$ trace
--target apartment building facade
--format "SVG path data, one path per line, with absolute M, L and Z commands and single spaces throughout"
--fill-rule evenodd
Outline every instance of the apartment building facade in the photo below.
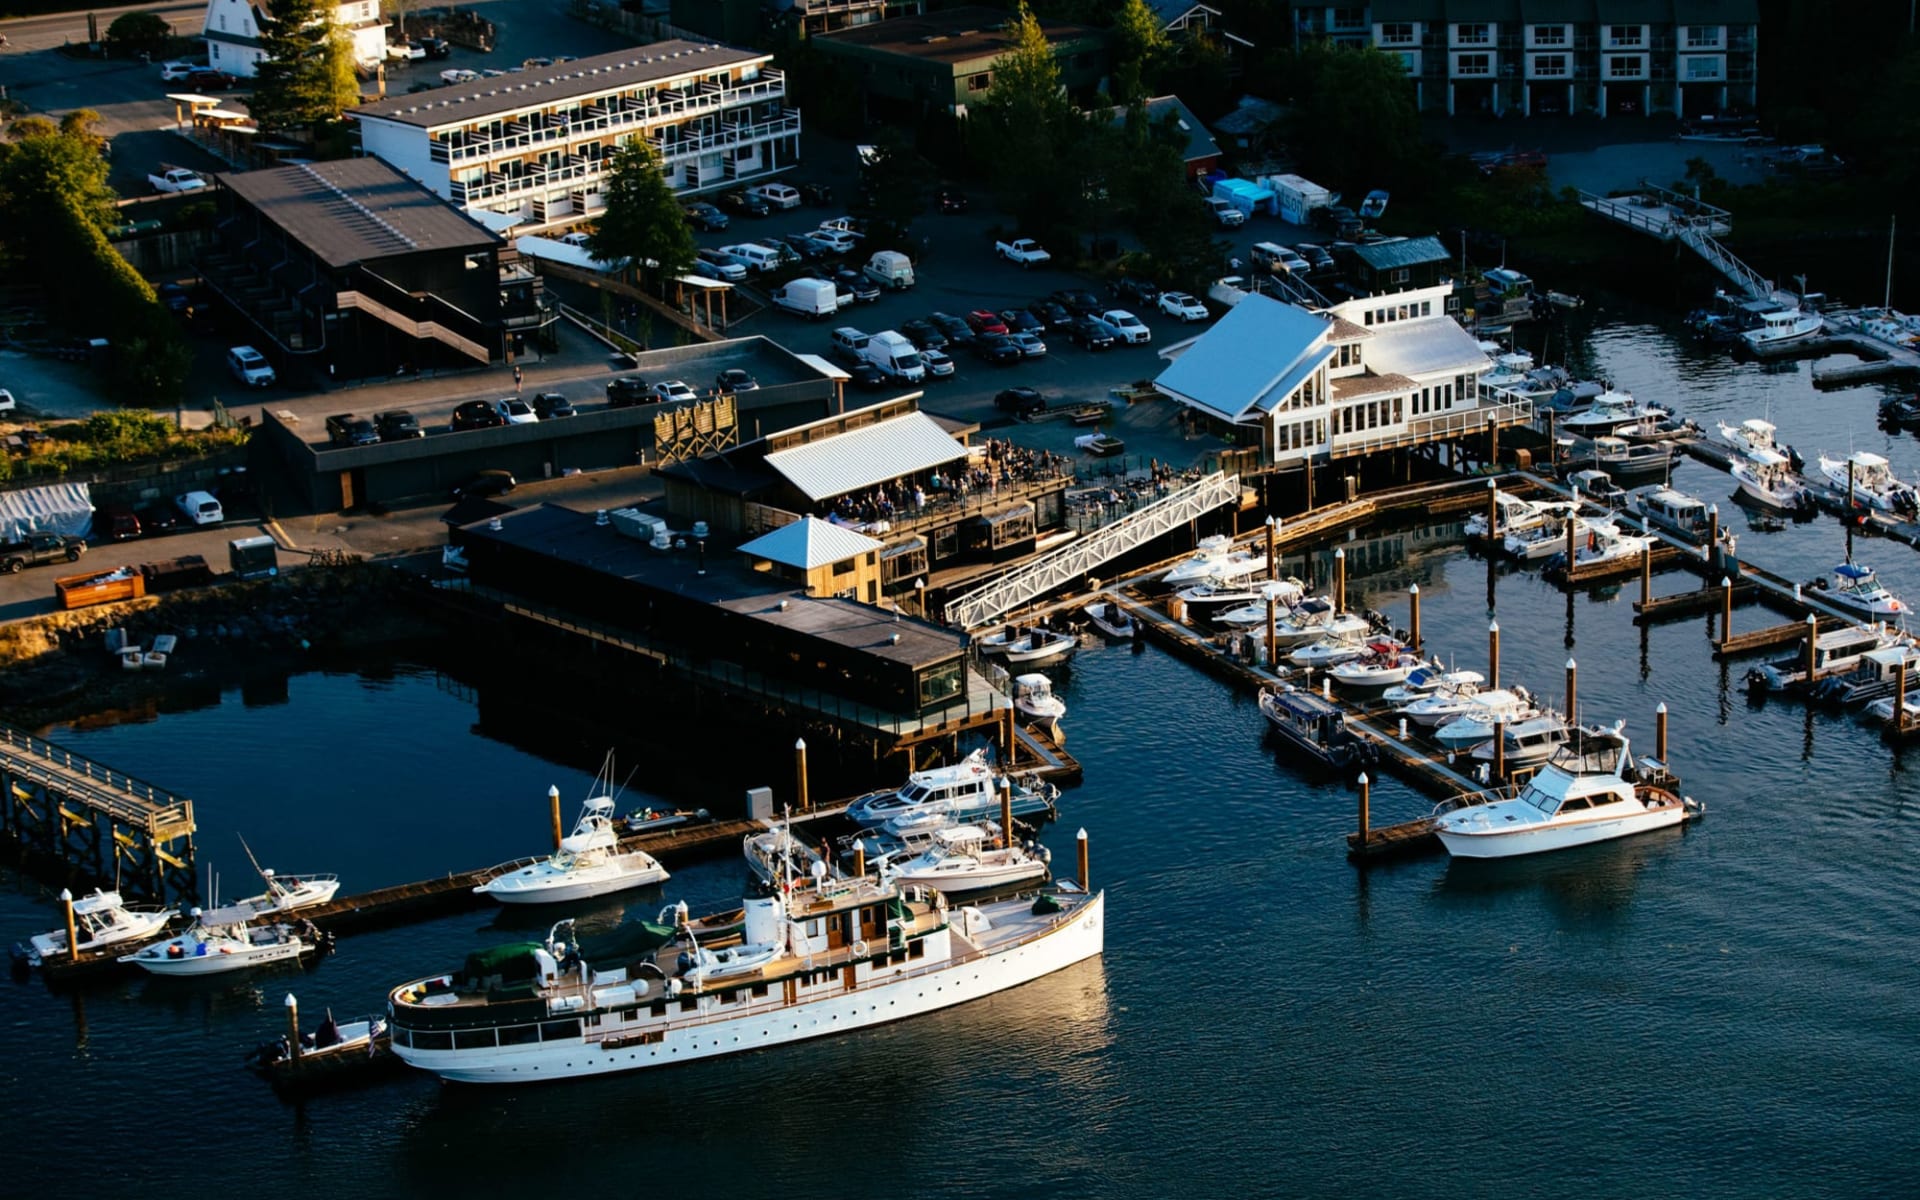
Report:
M 668 182 L 679 193 L 693 195 L 768 178 L 799 163 L 800 113 L 787 106 L 784 74 L 771 67 L 768 53 L 676 40 L 381 100 L 354 110 L 363 148 L 497 230 L 512 226 L 525 233 L 590 220 L 603 209 L 609 165 L 617 149 L 636 138 L 645 139 L 659 156 Z
M 1757 101 L 1758 0 L 1379 0 L 1367 6 L 1294 5 L 1295 43 L 1317 38 L 1350 45 L 1373 45 L 1403 60 L 1421 109 L 1492 116 L 1577 113 L 1611 116 L 1670 115 L 1683 118 L 1752 109 Z

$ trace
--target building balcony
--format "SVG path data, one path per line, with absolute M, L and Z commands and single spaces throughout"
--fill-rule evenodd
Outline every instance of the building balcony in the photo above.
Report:
M 764 68 L 757 79 L 726 88 L 703 83 L 690 89 L 656 91 L 649 99 L 631 95 L 612 97 L 580 106 L 576 114 L 563 119 L 555 114 L 536 114 L 513 124 L 506 133 L 491 138 L 457 133 L 430 140 L 430 155 L 434 162 L 458 164 L 525 155 L 527 151 L 654 125 L 761 102 L 785 99 L 784 72 Z
M 713 133 L 701 135 L 679 135 L 672 139 L 649 137 L 648 141 L 664 162 L 671 163 L 722 149 L 798 134 L 800 130 L 800 112 L 789 110 L 776 119 L 748 124 L 725 125 Z

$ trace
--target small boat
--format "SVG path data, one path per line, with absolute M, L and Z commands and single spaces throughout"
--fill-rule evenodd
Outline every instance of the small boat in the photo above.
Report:
M 1412 700 L 1395 711 L 1413 724 L 1428 729 L 1435 729 L 1464 716 L 1485 723 L 1485 733 L 1477 737 L 1470 735 L 1465 726 L 1449 740 L 1457 748 L 1468 746 L 1492 736 L 1492 715 L 1504 714 L 1511 723 L 1531 702 L 1522 689 L 1493 689 L 1482 691 L 1476 686 L 1465 686 Z
M 1629 393 L 1610 389 L 1596 397 L 1585 411 L 1564 416 L 1558 422 L 1558 429 L 1565 434 L 1590 438 L 1614 434 L 1617 430 L 1626 426 L 1665 419 L 1673 415 L 1670 411 L 1637 399 Z
M 1564 553 L 1568 545 L 1585 540 L 1591 528 L 1587 520 L 1575 514 L 1568 513 L 1556 515 L 1544 523 L 1524 533 L 1509 534 L 1502 544 L 1506 554 L 1528 562 L 1546 559 L 1557 553 Z M 1568 529 L 1570 524 L 1573 531 L 1570 543 Z
M 1906 605 L 1881 583 L 1871 567 L 1850 562 L 1845 562 L 1833 568 L 1831 584 L 1822 581 L 1827 599 L 1835 605 L 1872 620 L 1899 619 L 1909 611 Z
M 277 1087 L 338 1081 L 387 1069 L 400 1069 L 401 1065 L 392 1055 L 384 1016 L 371 1016 L 344 1023 L 336 1022 L 329 1010 L 316 1030 L 301 1035 L 297 1057 L 284 1034 L 260 1045 L 245 1060 L 249 1069 Z
M 1455 857 L 1500 858 L 1550 851 L 1619 838 L 1680 824 L 1698 806 L 1666 790 L 1640 780 L 1626 739 L 1618 727 L 1610 731 L 1585 731 L 1550 755 L 1546 765 L 1516 797 L 1495 799 L 1441 815 L 1434 830 L 1449 853 Z
M 781 878 L 795 878 L 811 876 L 815 863 L 825 863 L 821 848 L 793 835 L 788 825 L 784 822 L 778 826 L 747 835 L 742 841 L 742 853 L 754 875 L 765 882 L 772 883 Z
M 1702 433 L 1700 427 L 1690 419 L 1671 416 L 1656 420 L 1649 420 L 1617 429 L 1612 436 L 1632 444 L 1639 445 L 1698 438 Z
M 1336 685 L 1355 688 L 1388 687 L 1404 683 L 1414 670 L 1422 666 L 1422 660 L 1398 643 L 1382 641 L 1369 644 L 1367 656 L 1334 665 L 1328 673 Z
M 1494 498 L 1497 516 L 1496 539 L 1502 539 L 1517 533 L 1523 534 L 1537 528 L 1556 515 L 1570 511 L 1571 505 L 1561 501 L 1531 501 L 1503 492 L 1495 491 Z M 1464 527 L 1465 536 L 1470 540 L 1486 540 L 1486 517 L 1484 511 L 1477 511 L 1466 520 Z
M 1044 878 L 1050 869 L 1045 849 L 1000 843 L 979 826 L 961 825 L 941 829 L 932 834 L 932 844 L 920 854 L 903 862 L 882 861 L 882 879 L 901 885 L 922 885 L 952 895 L 1000 887 Z
M 594 795 L 585 802 L 575 826 L 553 854 L 524 867 L 500 874 L 471 890 L 504 903 L 522 904 L 576 901 L 659 883 L 671 876 L 652 856 L 638 849 L 622 850 L 613 824 L 614 800 L 606 795 Z
M 1372 628 L 1371 623 L 1362 615 L 1350 612 L 1336 613 L 1330 600 L 1316 597 L 1308 600 L 1284 615 L 1277 615 L 1272 630 L 1276 648 L 1290 647 L 1322 638 L 1350 639 L 1364 637 Z
M 1296 648 L 1289 653 L 1288 658 L 1294 665 L 1310 669 L 1327 669 L 1339 664 L 1364 658 L 1372 653 L 1367 642 L 1356 636 L 1328 636 Z
M 1581 498 L 1590 500 L 1613 510 L 1624 509 L 1631 499 L 1631 493 L 1619 485 L 1606 471 L 1596 468 L 1590 468 L 1574 472 L 1567 480 Z
M 1905 637 L 1880 625 L 1848 625 L 1818 633 L 1814 645 L 1814 664 L 1817 675 L 1841 674 L 1855 669 L 1868 653 L 1906 643 Z M 1763 692 L 1783 692 L 1806 687 L 1806 641 L 1802 640 L 1794 655 L 1753 667 L 1744 678 L 1750 689 Z
M 1643 481 L 1666 477 L 1671 472 L 1676 454 L 1675 446 L 1665 441 L 1632 442 L 1623 436 L 1600 436 L 1592 439 L 1590 449 L 1585 453 L 1576 453 L 1572 457 L 1589 461 L 1616 480 Z
M 1697 540 L 1705 536 L 1709 526 L 1708 504 L 1671 488 L 1659 488 L 1641 494 L 1636 501 L 1636 507 L 1648 523 Z
M 1481 673 L 1469 670 L 1449 671 L 1436 660 L 1414 670 L 1403 683 L 1384 692 L 1381 698 L 1386 703 L 1400 705 L 1435 695 L 1475 692 L 1486 679 Z
M 1867 704 L 1863 712 L 1869 719 L 1884 723 L 1891 723 L 1894 715 L 1894 701 L 1892 695 L 1888 694 Z M 1920 699 L 1914 698 L 1920 695 L 1920 691 L 1910 690 L 1903 699 L 1904 714 L 1909 721 L 1920 719 Z
M 1557 749 L 1569 740 L 1571 733 L 1564 719 L 1556 713 L 1547 713 L 1509 725 L 1505 728 L 1503 761 L 1506 769 L 1523 768 L 1547 762 Z M 1472 748 L 1470 755 L 1477 761 L 1492 762 L 1496 758 L 1494 740 L 1490 739 Z
M 1511 690 L 1497 689 L 1474 696 L 1474 706 L 1452 717 L 1441 716 L 1432 738 L 1436 743 L 1449 750 L 1463 750 L 1490 740 L 1497 725 L 1514 725 L 1543 715 L 1523 689 L 1516 688 Z
M 1258 704 L 1273 730 L 1286 740 L 1327 766 L 1344 768 L 1359 762 L 1371 762 L 1377 758 L 1377 747 L 1348 729 L 1340 709 L 1313 693 L 1283 685 L 1281 689 L 1261 691 Z
M 1179 586 L 1212 578 L 1212 565 L 1232 552 L 1233 540 L 1223 535 L 1212 535 L 1201 540 L 1191 556 L 1167 572 L 1160 581 L 1170 586 Z
M 192 909 L 193 924 L 186 932 L 118 959 L 159 976 L 199 976 L 226 973 L 261 965 L 299 959 L 323 949 L 329 940 L 304 920 L 297 926 L 285 923 L 247 924 L 254 914 L 244 909 L 231 907 L 213 910 Z
M 877 791 L 858 798 L 849 805 L 845 815 L 856 824 L 867 827 L 882 826 L 897 817 L 934 810 L 963 822 L 995 816 L 999 810 L 999 779 L 1009 778 L 1012 785 L 1012 812 L 1017 816 L 1052 812 L 1059 791 L 1054 785 L 1032 778 L 1006 777 L 987 764 L 985 748 L 973 751 L 957 764 L 913 772 L 901 789 Z
M 1820 679 L 1810 690 L 1811 698 L 1820 702 L 1849 707 L 1859 707 L 1874 699 L 1890 696 L 1899 686 L 1903 663 L 1910 695 L 1920 684 L 1920 652 L 1911 644 L 1902 643 L 1863 653 L 1854 668 L 1847 672 L 1828 675 Z
M 1009 664 L 1036 665 L 1061 661 L 1069 658 L 1078 645 L 1078 640 L 1073 634 L 1042 628 L 1028 629 L 1018 640 L 1008 642 L 1003 652 Z
M 1105 636 L 1118 640 L 1128 640 L 1133 638 L 1136 632 L 1134 619 L 1119 603 L 1109 600 L 1089 604 L 1084 610 L 1089 622 Z
M 162 931 L 176 914 L 172 908 L 154 905 L 127 905 L 118 891 L 106 891 L 96 888 L 92 893 L 71 901 L 78 952 L 82 954 L 148 938 Z M 15 948 L 14 958 L 36 968 L 49 959 L 68 956 L 72 953 L 65 928 L 29 936 L 26 946 Z
M 1212 561 L 1201 580 L 1217 585 L 1241 585 L 1267 571 L 1268 561 L 1264 552 L 1250 550 L 1237 550 Z
M 1776 442 L 1777 428 L 1771 422 L 1757 418 L 1744 420 L 1737 426 L 1717 421 L 1711 440 L 1740 457 L 1751 458 L 1758 451 L 1781 453 L 1785 449 Z
M 1740 336 L 1750 349 L 1760 350 L 1813 337 L 1824 330 L 1824 319 L 1816 313 L 1809 313 L 1796 307 L 1776 310 L 1760 314 L 1756 325 L 1741 332 Z
M 1785 456 L 1771 449 L 1757 448 L 1745 457 L 1735 459 L 1728 468 L 1737 485 L 1737 494 L 1769 508 L 1787 511 L 1810 511 L 1816 503 L 1813 494 L 1792 472 L 1789 461 Z
M 1012 679 L 1013 703 L 1018 711 L 1037 720 L 1052 720 L 1064 718 L 1068 708 L 1052 691 L 1052 682 L 1045 674 L 1031 673 L 1017 676 Z
M 711 819 L 711 813 L 705 809 L 688 810 L 647 807 L 629 814 L 624 821 L 627 832 L 648 832 Z
M 1305 585 L 1296 578 L 1266 582 L 1254 589 L 1247 602 L 1215 614 L 1211 619 L 1216 624 L 1232 626 L 1245 626 L 1263 624 L 1268 617 L 1270 597 L 1276 619 L 1306 602 Z
M 266 891 L 258 895 L 228 902 L 221 907 L 244 908 L 256 916 L 287 913 L 327 902 L 335 896 L 340 886 L 338 875 L 320 873 L 278 874 L 272 869 L 260 867 L 243 837 L 241 843 L 251 863 L 266 885 Z
M 1855 506 L 1862 506 L 1881 511 L 1913 514 L 1917 507 L 1913 486 L 1897 479 L 1892 473 L 1887 458 L 1865 451 L 1857 451 L 1844 460 L 1832 459 L 1823 453 L 1817 458 L 1820 472 L 1838 494 L 1849 498 Z
M 1554 391 L 1552 395 L 1535 403 L 1536 412 L 1550 412 L 1556 415 L 1584 411 L 1590 407 L 1594 400 L 1610 390 L 1605 383 L 1598 381 L 1571 381 Z

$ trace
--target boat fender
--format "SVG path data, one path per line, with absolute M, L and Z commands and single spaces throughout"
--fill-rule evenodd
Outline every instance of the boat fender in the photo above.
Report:
M 853 943 L 851 948 L 853 955 L 857 958 L 865 958 L 869 950 L 868 943 L 864 940 L 858 940 Z

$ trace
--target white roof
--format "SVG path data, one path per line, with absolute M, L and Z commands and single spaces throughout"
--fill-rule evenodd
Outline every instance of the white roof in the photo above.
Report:
M 1250 294 L 1229 309 L 1217 324 L 1193 341 L 1153 382 L 1160 390 L 1230 420 L 1239 420 L 1264 399 L 1277 404 L 1333 352 L 1324 342 L 1330 326 L 1326 318 L 1258 294 Z
M 883 543 L 854 531 L 808 515 L 739 547 L 742 553 L 803 569 L 812 569 L 851 558 L 883 548 Z
M 734 285 L 727 282 L 695 274 L 684 274 L 677 277 L 677 281 L 694 287 L 706 289 L 731 290 Z
M 1370 327 L 1374 338 L 1365 345 L 1366 366 L 1375 373 L 1416 377 L 1441 372 L 1461 373 L 1486 371 L 1490 364 L 1478 341 L 1452 318 L 1442 316 L 1374 325 Z
M 797 353 L 795 356 L 827 378 L 845 381 L 851 378 L 850 373 L 823 357 L 815 354 L 805 353 Z
M 1787 457 L 1773 450 L 1762 447 L 1747 451 L 1747 457 L 1756 463 L 1763 465 L 1784 465 L 1790 462 Z
M 816 501 L 841 495 L 953 462 L 967 456 L 967 449 L 928 415 L 917 411 L 766 455 L 765 461 L 809 498 Z
M 1888 460 L 1877 454 L 1865 451 L 1857 451 L 1851 457 L 1851 461 L 1860 466 L 1871 468 L 1879 468 L 1888 466 Z

